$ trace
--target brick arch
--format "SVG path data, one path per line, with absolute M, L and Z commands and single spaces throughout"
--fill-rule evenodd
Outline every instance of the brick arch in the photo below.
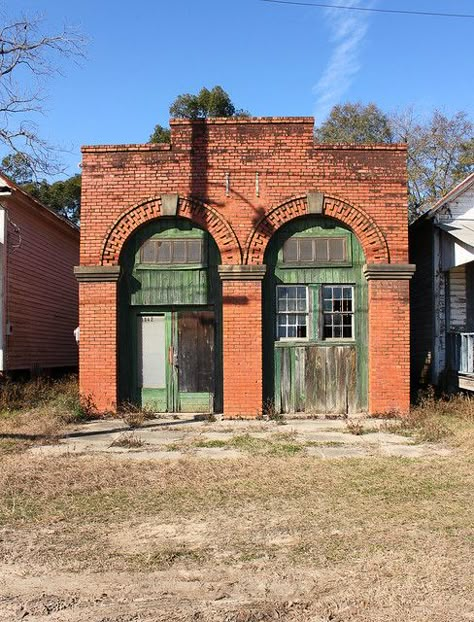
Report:
M 231 226 L 216 210 L 197 200 L 179 196 L 176 216 L 186 218 L 205 229 L 215 240 L 221 255 L 221 263 L 226 264 L 241 263 L 242 253 L 237 237 Z M 101 265 L 118 265 L 120 254 L 127 239 L 140 226 L 163 215 L 161 207 L 161 197 L 146 200 L 125 210 L 115 221 L 106 234 L 101 251 Z
M 339 199 L 331 197 L 324 197 L 322 215 L 334 218 L 351 229 L 357 237 L 363 249 L 367 263 L 390 263 L 390 256 L 388 245 L 382 232 L 373 219 L 362 210 Z M 247 241 L 245 249 L 245 262 L 249 264 L 263 264 L 266 247 L 273 234 L 282 226 L 297 217 L 310 215 L 307 202 L 307 195 L 301 195 L 290 199 L 272 209 L 257 222 Z

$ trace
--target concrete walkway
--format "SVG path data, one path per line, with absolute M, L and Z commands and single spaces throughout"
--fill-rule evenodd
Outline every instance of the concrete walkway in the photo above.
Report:
M 440 445 L 414 443 L 412 438 L 390 432 L 390 422 L 367 418 L 341 419 L 289 419 L 282 422 L 225 420 L 211 422 L 195 418 L 191 415 L 160 418 L 145 421 L 139 428 L 131 430 L 122 419 L 108 419 L 84 424 L 68 433 L 58 444 L 35 447 L 28 451 L 36 454 L 55 455 L 100 453 L 119 458 L 136 459 L 179 459 L 187 455 L 200 456 L 210 458 L 238 458 L 250 453 L 274 455 L 305 455 L 323 458 L 339 458 L 381 455 L 415 458 L 433 455 L 448 455 L 451 450 Z

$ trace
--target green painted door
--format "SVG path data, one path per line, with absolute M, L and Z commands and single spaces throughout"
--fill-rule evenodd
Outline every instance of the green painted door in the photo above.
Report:
M 214 411 L 214 358 L 215 342 L 214 313 L 210 311 L 170 311 L 162 313 L 138 313 L 137 318 L 137 365 L 138 375 L 137 382 L 142 405 L 159 412 L 184 412 L 205 413 Z
M 367 285 L 362 270 L 365 260 L 361 246 L 354 234 L 335 220 L 323 217 L 312 216 L 294 220 L 276 232 L 268 246 L 265 258 L 267 273 L 263 284 L 264 306 L 263 338 L 264 356 L 264 395 L 267 403 L 272 403 L 277 412 L 317 414 L 345 414 L 365 411 L 367 407 L 367 367 L 368 339 L 367 314 L 368 308 Z

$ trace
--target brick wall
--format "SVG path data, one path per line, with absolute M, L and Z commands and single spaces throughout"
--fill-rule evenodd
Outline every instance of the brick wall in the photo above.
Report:
M 368 264 L 405 264 L 408 260 L 406 174 L 406 145 L 314 145 L 312 118 L 262 118 L 258 119 L 214 119 L 206 121 L 171 120 L 171 145 L 125 145 L 84 147 L 81 228 L 81 266 L 117 265 L 123 244 L 136 227 L 161 215 L 161 194 L 179 194 L 178 215 L 189 218 L 208 229 L 220 249 L 223 264 L 261 265 L 266 245 L 276 229 L 293 218 L 308 213 L 307 192 L 316 191 L 324 195 L 324 211 L 352 228 L 361 242 Z M 224 302 L 224 410 L 230 414 L 247 410 L 249 414 L 261 411 L 261 314 L 260 283 L 243 279 L 222 284 L 230 302 L 233 295 L 248 297 L 248 306 Z M 373 336 L 396 328 L 402 338 L 388 344 L 392 365 L 399 370 L 383 390 L 375 381 L 378 377 L 373 369 L 382 360 L 380 349 L 370 337 L 371 405 L 378 410 L 393 406 L 406 409 L 408 402 L 408 384 L 403 375 L 408 372 L 408 298 L 404 299 L 405 283 L 389 295 L 404 308 L 400 315 L 380 302 L 374 293 L 374 312 L 370 314 L 370 331 Z M 87 338 L 81 333 L 81 347 L 91 354 L 81 357 L 81 386 L 83 391 L 95 395 L 101 404 L 100 381 L 91 373 L 94 348 L 92 331 Z M 110 342 L 100 344 L 116 362 L 116 334 L 111 334 Z M 81 331 L 89 290 L 85 282 L 81 300 Z M 243 314 L 254 332 L 245 338 L 240 324 Z M 231 348 L 242 340 L 239 357 Z M 115 313 L 114 302 L 110 301 L 110 313 Z M 108 328 L 106 313 L 100 315 Z

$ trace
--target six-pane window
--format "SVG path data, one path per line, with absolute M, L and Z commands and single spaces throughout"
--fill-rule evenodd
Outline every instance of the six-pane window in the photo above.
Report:
M 322 290 L 323 339 L 352 339 L 354 335 L 354 323 L 353 286 L 339 285 L 323 285 Z
M 307 338 L 308 334 L 307 324 L 308 312 L 308 299 L 306 286 L 277 286 L 277 339 Z
M 287 240 L 283 246 L 283 263 L 298 263 L 302 264 L 315 263 L 342 263 L 347 262 L 348 258 L 347 247 L 347 239 L 344 237 L 294 237 Z
M 144 242 L 140 250 L 140 262 L 144 264 L 199 264 L 203 263 L 203 241 L 200 239 L 172 239 L 168 240 L 150 239 Z

